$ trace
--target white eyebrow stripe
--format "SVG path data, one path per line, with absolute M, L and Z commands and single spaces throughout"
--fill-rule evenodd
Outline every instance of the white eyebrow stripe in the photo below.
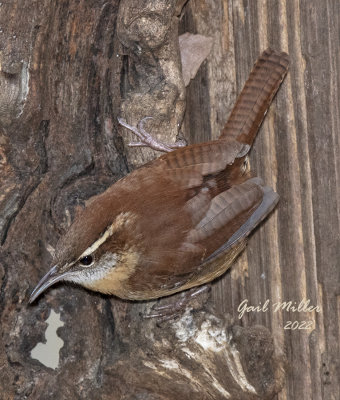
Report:
M 117 216 L 113 222 L 107 229 L 102 236 L 98 239 L 80 255 L 76 261 L 76 262 L 80 260 L 82 258 L 91 254 L 95 251 L 110 237 L 121 227 L 129 220 L 131 220 L 131 213 L 127 212 L 122 212 Z
M 100 238 L 96 240 L 93 244 L 82 253 L 77 260 L 77 261 L 82 258 L 91 254 L 101 246 L 108 238 L 112 236 L 115 230 L 116 225 L 114 222 L 113 224 L 109 226 L 109 227 Z

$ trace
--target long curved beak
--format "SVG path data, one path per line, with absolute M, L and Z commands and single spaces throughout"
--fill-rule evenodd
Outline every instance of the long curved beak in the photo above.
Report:
M 54 265 L 50 270 L 39 282 L 31 294 L 29 301 L 30 304 L 43 292 L 49 287 L 53 285 L 55 283 L 64 279 L 66 274 L 68 273 L 61 273 L 61 275 L 58 271 L 57 265 Z

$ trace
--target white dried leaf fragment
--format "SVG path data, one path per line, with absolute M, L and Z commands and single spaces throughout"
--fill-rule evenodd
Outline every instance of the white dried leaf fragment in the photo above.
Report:
M 212 48 L 213 38 L 197 34 L 186 33 L 179 36 L 179 42 L 181 58 L 183 79 L 186 87 L 188 85 L 191 79 L 193 79 L 196 75 L 199 68 L 203 62 L 208 56 Z

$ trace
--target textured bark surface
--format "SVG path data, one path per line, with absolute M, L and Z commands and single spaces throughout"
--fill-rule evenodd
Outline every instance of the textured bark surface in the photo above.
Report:
M 339 207 L 340 55 L 339 50 L 340 6 L 337 0 L 262 1 L 135 1 L 14 1 L 0 3 L 0 262 L 0 304 L 1 326 L 0 351 L 0 399 L 255 399 L 339 399 L 339 262 L 340 258 Z M 157 155 L 149 149 L 130 149 L 125 145 L 132 137 L 116 125 L 118 115 L 133 125 L 144 116 L 153 116 L 146 128 L 168 142 L 175 141 L 180 123 L 184 137 L 191 143 L 217 137 L 253 64 L 260 52 L 269 46 L 290 53 L 290 71 L 263 124 L 251 155 L 251 168 L 279 193 L 281 200 L 276 210 L 252 236 L 248 247 L 229 272 L 213 284 L 211 297 L 204 306 L 197 304 L 177 321 L 160 324 L 140 317 L 151 307 L 151 303 L 131 303 L 89 292 L 77 287 L 58 285 L 47 292 L 32 306 L 27 305 L 28 296 L 40 277 L 48 270 L 52 249 L 72 220 L 78 206 L 91 196 L 102 191 L 133 168 Z M 187 32 L 196 33 L 213 38 L 212 52 L 186 90 L 181 76 L 178 34 Z M 30 352 L 38 342 L 44 342 L 47 318 L 52 308 L 65 323 L 57 332 L 64 342 L 58 368 L 54 370 L 33 359 Z M 271 305 L 279 300 L 299 303 L 308 298 L 311 305 L 320 307 L 320 312 L 274 311 Z M 254 306 L 270 301 L 267 312 L 247 312 L 238 320 L 238 305 L 246 299 Z M 312 329 L 284 329 L 288 321 L 310 321 Z

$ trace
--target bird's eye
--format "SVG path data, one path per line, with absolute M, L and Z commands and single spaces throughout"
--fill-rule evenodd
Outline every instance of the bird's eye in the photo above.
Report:
M 90 255 L 86 256 L 85 256 L 79 260 L 82 265 L 87 266 L 91 265 L 93 261 L 93 257 Z

